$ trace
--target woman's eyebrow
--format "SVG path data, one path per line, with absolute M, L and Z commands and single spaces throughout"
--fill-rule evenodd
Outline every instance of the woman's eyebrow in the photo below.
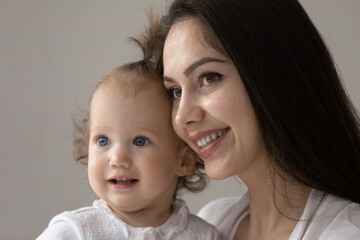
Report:
M 225 60 L 209 57 L 204 57 L 188 66 L 185 70 L 183 74 L 186 76 L 188 76 L 198 67 L 209 62 L 225 62 Z M 168 77 L 164 75 L 163 77 L 163 81 L 170 82 L 174 82 L 174 80 L 170 77 Z
M 211 62 L 223 62 L 225 61 L 220 59 L 208 57 L 205 57 L 193 63 L 185 69 L 184 74 L 185 76 L 189 76 L 196 68 L 206 63 Z
M 162 77 L 164 82 L 174 82 L 174 80 L 170 77 L 166 77 L 168 76 L 163 75 L 163 77 Z

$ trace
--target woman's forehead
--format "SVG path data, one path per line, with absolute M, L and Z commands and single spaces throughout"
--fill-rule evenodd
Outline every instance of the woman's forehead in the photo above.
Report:
M 228 55 L 225 49 L 220 40 L 212 28 L 209 23 L 196 17 L 184 17 L 174 22 L 174 23 L 170 29 L 168 35 L 173 32 L 176 31 L 179 36 L 182 36 L 186 32 L 191 32 L 191 35 L 194 41 L 201 44 L 207 48 L 213 48 L 223 56 L 228 57 Z M 167 36 L 166 40 L 169 38 Z

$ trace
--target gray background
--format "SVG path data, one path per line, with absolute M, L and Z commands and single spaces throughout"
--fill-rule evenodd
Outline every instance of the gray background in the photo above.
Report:
M 72 115 L 79 113 L 79 109 L 86 109 L 90 93 L 95 83 L 116 66 L 129 61 L 136 60 L 141 56 L 139 50 L 125 39 L 129 36 L 137 36 L 144 28 L 146 21 L 146 10 L 151 6 L 160 11 L 166 8 L 166 0 L 108 0 L 102 1 L 86 0 L 0 0 L 0 177 L 0 239 L 33 239 L 40 234 L 54 215 L 66 210 L 70 210 L 89 205 L 97 198 L 92 192 L 87 182 L 86 167 L 77 165 L 71 157 L 72 125 Z M 359 84 L 358 77 L 360 73 L 360 29 L 359 0 L 302 0 L 303 5 L 323 36 L 333 55 L 347 90 L 356 107 L 360 109 Z M 203 204 L 215 198 L 241 194 L 244 188 L 237 179 L 232 178 L 222 181 L 212 182 L 206 190 L 198 194 L 184 194 L 192 212 L 196 213 Z

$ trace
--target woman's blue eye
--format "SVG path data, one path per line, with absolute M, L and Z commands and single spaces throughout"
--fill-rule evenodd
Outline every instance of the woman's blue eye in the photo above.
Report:
M 201 84 L 201 86 L 207 86 L 212 84 L 220 79 L 223 75 L 218 73 L 211 72 L 209 73 L 205 73 L 200 76 Z
M 172 88 L 168 90 L 170 96 L 173 98 L 177 99 L 181 97 L 182 91 L 180 88 L 176 87 Z
M 98 138 L 97 139 L 97 144 L 100 146 L 106 146 L 111 144 L 111 142 L 109 138 L 105 137 L 100 137 Z
M 150 141 L 144 137 L 136 137 L 133 142 L 134 145 L 138 146 L 142 146 L 146 145 L 150 143 Z

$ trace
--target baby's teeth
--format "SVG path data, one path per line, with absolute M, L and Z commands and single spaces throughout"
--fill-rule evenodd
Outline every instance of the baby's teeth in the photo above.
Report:
M 205 145 L 207 142 L 205 138 L 204 137 L 201 141 L 202 145 Z
M 208 143 L 212 141 L 212 140 L 211 136 L 207 136 L 206 139 L 207 144 Z
M 202 146 L 202 141 L 200 140 L 198 140 L 197 143 L 198 146 Z
M 221 131 L 219 131 L 217 135 L 220 137 L 221 135 L 222 137 L 223 132 Z

